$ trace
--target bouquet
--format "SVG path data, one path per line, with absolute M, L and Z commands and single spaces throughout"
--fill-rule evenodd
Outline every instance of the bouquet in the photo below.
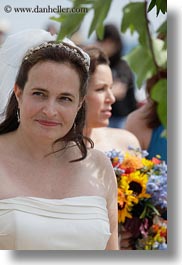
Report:
M 167 208 L 167 166 L 165 162 L 161 160 L 159 156 L 155 157 L 150 160 L 145 157 L 149 154 L 148 153 L 139 149 L 134 149 L 129 147 L 130 152 L 123 154 L 114 150 L 106 153 L 110 159 L 116 175 L 118 187 L 118 223 L 127 231 L 131 232 L 134 243 L 133 249 L 158 250 L 167 249 L 167 222 L 166 218 Z

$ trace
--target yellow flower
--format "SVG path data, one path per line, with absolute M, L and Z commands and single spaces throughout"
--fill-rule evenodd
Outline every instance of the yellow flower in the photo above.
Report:
M 129 188 L 127 189 L 132 190 L 132 194 L 138 199 L 143 198 L 148 198 L 152 196 L 146 192 L 147 185 L 148 179 L 148 178 L 147 174 L 142 173 L 139 171 L 137 171 L 127 175 L 128 179 L 127 180 Z
M 122 223 L 124 222 L 126 217 L 131 218 L 132 218 L 131 211 L 134 204 L 138 203 L 138 199 L 134 196 L 132 190 L 129 190 L 128 187 L 129 187 L 128 185 L 124 185 L 124 181 L 120 188 L 118 188 L 118 220 L 119 224 L 121 221 Z
M 142 158 L 142 162 L 144 167 L 148 170 L 152 169 L 154 165 L 154 163 L 152 161 L 145 158 Z
M 127 207 L 125 207 L 121 210 L 118 210 L 118 222 L 121 223 L 121 222 L 124 223 L 125 222 L 125 218 L 128 217 L 128 218 L 132 218 L 132 215 L 128 212 Z
M 134 205 L 138 204 L 139 200 L 142 198 L 148 198 L 151 196 L 150 195 L 146 193 L 146 186 L 148 181 L 148 177 L 147 174 L 142 173 L 139 171 L 135 171 L 135 172 L 128 174 L 123 174 L 118 184 L 118 222 L 120 222 L 124 223 L 126 218 L 126 217 L 131 218 L 132 218 L 132 216 L 131 212 Z

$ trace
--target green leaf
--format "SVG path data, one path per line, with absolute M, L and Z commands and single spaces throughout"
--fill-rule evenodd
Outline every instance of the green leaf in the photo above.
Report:
M 63 14 L 58 18 L 51 18 L 54 20 L 61 23 L 60 31 L 59 31 L 57 40 L 62 40 L 65 36 L 69 37 L 75 32 L 78 30 L 81 24 L 83 19 L 84 19 L 85 13 L 77 13 L 73 14 L 69 14 L 63 15 Z
M 158 215 L 159 217 L 160 215 L 159 211 L 155 208 L 155 207 L 150 201 L 146 201 L 145 204 L 144 209 L 139 218 L 142 219 L 144 218 L 151 213 L 154 214 Z M 152 213 L 151 211 L 152 209 Z
M 66 36 L 68 36 L 69 37 L 79 29 L 83 20 L 85 16 L 90 10 L 90 5 L 94 3 L 92 2 L 95 0 L 85 0 L 84 3 L 80 0 L 71 0 L 71 1 L 73 4 L 73 6 L 69 8 L 73 8 L 85 9 L 85 12 L 83 11 L 79 13 L 61 13 L 60 12 L 59 17 L 51 17 L 51 19 L 61 24 L 57 40 L 61 40 Z
M 145 218 L 147 209 L 147 207 L 145 205 L 144 209 L 139 217 L 141 219 Z
M 163 124 L 166 129 L 167 125 L 167 79 L 161 79 L 156 83 L 152 89 L 151 94 L 152 99 L 158 103 L 157 110 L 161 123 Z
M 156 69 L 151 55 L 150 50 L 140 45 L 137 46 L 137 47 L 133 49 L 130 53 L 125 56 L 124 58 L 128 63 L 131 68 L 135 74 L 136 75 L 136 79 L 137 87 L 140 88 L 141 88 L 143 84 L 147 79 L 151 77 L 156 73 Z
M 157 4 L 156 2 L 157 10 L 157 15 L 158 15 L 160 11 L 164 14 L 167 12 L 167 0 L 156 0 Z
M 146 14 L 145 5 L 145 4 L 141 2 L 132 2 L 134 3 L 130 3 L 123 8 L 123 17 L 121 25 L 121 30 L 124 34 L 127 30 L 130 30 L 131 34 L 135 31 L 139 34 L 139 40 L 140 44 L 148 47 L 149 46 L 148 37 L 147 27 L 145 15 Z
M 124 59 L 126 60 L 136 76 L 136 81 L 138 89 L 139 88 L 141 88 L 144 82 L 149 78 L 156 74 L 156 67 L 153 60 L 150 49 L 140 45 L 137 46 L 137 47 L 133 49 L 130 53 L 125 56 Z M 152 43 L 153 45 L 154 53 L 158 66 L 162 68 L 166 68 L 167 62 L 167 50 L 164 49 L 164 41 L 163 41 L 159 39 L 153 39 Z
M 101 39 L 103 38 L 104 28 L 104 27 L 103 23 L 107 15 L 110 8 L 110 7 L 112 0 L 101 0 L 97 1 L 93 1 L 94 16 L 90 27 L 88 36 L 90 37 L 90 36 L 96 29 L 97 36 Z
M 107 16 L 109 9 L 110 11 L 110 6 L 112 2 L 112 0 L 98 0 L 100 1 L 92 0 L 85 0 L 84 2 L 80 0 L 72 0 L 70 1 L 74 4 L 72 8 L 87 8 L 88 11 L 93 10 L 94 12 L 94 16 L 91 23 L 88 35 L 90 36 L 94 31 L 95 29 L 97 36 L 101 39 L 103 38 L 104 28 L 104 24 L 103 26 L 104 21 Z M 83 20 L 85 16 L 88 12 L 86 13 L 75 13 L 60 14 L 60 18 L 52 17 L 51 19 L 60 23 L 61 23 L 61 27 L 58 35 L 58 39 L 61 40 L 66 36 L 70 36 L 79 29 Z
M 152 0 L 149 5 L 147 12 L 149 12 L 154 8 L 156 4 L 156 0 Z
M 150 12 L 156 5 L 157 14 L 156 12 L 157 17 L 160 11 L 164 14 L 167 12 L 167 0 L 152 0 L 149 5 L 147 12 Z

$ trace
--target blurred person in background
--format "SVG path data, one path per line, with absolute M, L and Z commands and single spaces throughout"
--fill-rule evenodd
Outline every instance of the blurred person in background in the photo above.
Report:
M 137 101 L 135 97 L 135 84 L 134 77 L 133 73 L 127 63 L 124 59 L 122 59 L 123 44 L 121 39 L 121 35 L 119 31 L 115 25 L 111 24 L 106 24 L 104 30 L 104 36 L 102 40 L 98 39 L 96 44 L 104 51 L 109 58 L 111 68 L 113 77 L 113 87 L 112 91 L 116 99 L 115 103 L 112 106 L 112 116 L 109 121 L 109 127 L 119 128 L 123 128 L 125 124 L 126 118 L 129 113 L 133 111 L 137 108 Z
M 0 21 L 0 46 L 2 45 L 5 40 L 8 33 L 10 29 L 10 25 L 9 21 L 8 21 L 4 19 L 3 19 L 1 20 Z
M 145 104 L 141 107 L 135 111 L 129 114 L 127 118 L 125 129 L 133 133 L 138 139 L 143 150 L 147 150 L 149 154 L 147 158 L 150 159 L 158 155 L 163 160 L 167 163 L 167 141 L 166 137 L 162 136 L 164 130 L 164 126 L 162 125 L 157 112 L 157 108 L 158 104 L 152 100 L 151 95 L 151 90 L 154 85 L 159 81 L 159 76 L 163 78 L 167 78 L 167 70 L 161 70 L 160 75 L 156 75 L 149 79 L 146 84 L 147 100 Z
M 58 30 L 55 24 L 54 23 L 50 23 L 50 21 L 45 28 L 46 32 L 47 31 L 52 35 L 54 35 L 58 33 Z

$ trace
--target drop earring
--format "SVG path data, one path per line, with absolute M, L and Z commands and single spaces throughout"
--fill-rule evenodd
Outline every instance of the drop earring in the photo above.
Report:
M 19 124 L 20 122 L 20 118 L 19 111 L 19 107 L 17 110 L 17 120 Z

